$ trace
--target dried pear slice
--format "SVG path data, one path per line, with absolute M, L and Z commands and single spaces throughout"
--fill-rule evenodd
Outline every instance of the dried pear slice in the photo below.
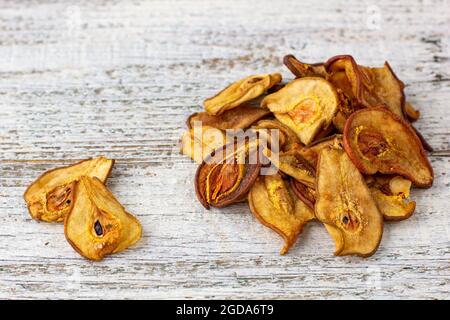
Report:
M 284 64 L 297 78 L 310 77 L 320 77 L 327 78 L 327 73 L 323 63 L 316 63 L 312 64 L 304 63 L 298 60 L 295 56 L 291 55 L 286 55 L 283 59 Z
M 400 176 L 394 176 L 382 177 L 376 176 L 372 181 L 367 183 L 378 208 L 383 215 L 385 220 L 394 220 L 396 221 L 408 219 L 413 213 L 416 205 L 415 201 L 409 201 L 410 190 L 412 182 Z
M 291 149 L 302 145 L 298 137 L 290 128 L 283 124 L 279 121 L 275 119 L 270 119 L 272 120 L 266 119 L 268 120 L 261 120 L 256 123 L 256 127 L 260 128 L 275 129 L 279 130 L 280 136 L 284 136 L 284 142 L 281 146 L 283 151 L 287 151 Z
M 73 192 L 74 182 L 78 180 L 83 175 L 92 177 L 96 177 L 105 182 L 113 166 L 114 161 L 103 157 L 97 157 L 79 162 L 70 166 L 53 169 L 48 171 L 43 174 L 28 187 L 24 194 L 24 199 L 26 202 L 30 215 L 35 219 L 50 222 L 59 222 L 63 221 L 65 216 L 71 209 L 73 202 Z
M 224 132 L 216 128 L 205 125 L 197 128 L 188 130 L 183 133 L 182 137 L 181 152 L 189 157 L 198 163 L 200 163 L 215 150 L 225 145 L 227 140 Z
M 303 201 L 307 206 L 313 210 L 314 210 L 315 198 L 315 192 L 314 188 L 307 187 L 307 186 L 293 178 L 291 180 L 291 185 L 292 189 L 299 199 Z
M 341 149 L 327 148 L 320 153 L 317 171 L 317 178 L 315 212 L 317 218 L 326 225 L 328 231 L 335 241 L 336 247 L 335 255 L 343 256 L 353 254 L 363 256 L 370 256 L 377 250 L 382 236 L 383 228 L 383 219 L 362 176 L 345 152 Z
M 282 89 L 275 93 L 266 96 L 261 103 L 263 107 L 268 107 L 279 121 L 293 130 L 297 135 L 303 144 L 307 144 L 311 143 L 319 132 L 329 126 L 334 116 L 338 109 L 339 99 L 334 87 L 327 81 L 318 77 L 307 77 L 297 79 L 289 83 Z
M 102 260 L 106 255 L 119 252 L 136 243 L 141 237 L 141 226 L 139 222 L 135 217 L 128 213 L 99 179 L 84 176 L 79 179 L 76 185 L 74 197 L 75 201 L 72 209 L 65 219 L 65 234 L 66 238 L 73 248 L 84 257 L 91 260 Z
M 412 105 L 410 102 L 406 102 L 405 105 L 405 113 L 407 117 L 410 122 L 413 122 L 417 121 L 420 117 L 420 111 L 416 110 Z
M 342 145 L 342 134 L 336 134 L 316 141 L 312 144 L 307 147 L 301 148 L 300 147 L 299 152 L 315 169 L 317 165 L 318 159 L 320 153 L 323 149 L 331 146 L 338 147 Z
M 430 187 L 433 182 L 433 171 L 420 141 L 411 126 L 403 120 L 382 106 L 377 107 L 367 108 L 356 112 L 350 116 L 346 123 L 344 131 L 344 147 L 349 156 L 358 169 L 363 173 L 369 175 L 378 172 L 385 174 L 399 174 L 411 180 L 413 184 L 419 187 Z
M 264 117 L 271 113 L 265 108 L 246 106 L 245 105 L 226 111 L 219 115 L 211 115 L 206 112 L 196 113 L 192 114 L 188 119 L 187 122 L 189 129 L 192 129 L 195 121 L 201 122 L 203 126 L 209 126 L 217 128 L 222 130 L 233 129 L 245 129 L 249 127 L 254 123 Z
M 277 73 L 271 74 L 262 74 L 249 76 L 238 81 L 230 85 L 213 97 L 209 98 L 204 101 L 205 111 L 211 115 L 219 115 L 228 110 L 239 106 L 248 101 L 258 97 L 268 90 L 270 88 L 281 81 L 281 74 Z
M 295 243 L 305 224 L 314 218 L 314 212 L 295 196 L 292 191 L 279 174 L 267 176 L 260 176 L 256 181 L 249 193 L 248 197 L 249 201 L 249 205 L 252 212 L 261 223 L 277 232 L 284 240 L 285 244 L 279 254 L 285 254 L 289 249 Z
M 306 160 L 302 157 L 298 149 L 292 149 L 286 152 L 275 154 L 268 149 L 264 149 L 263 153 L 266 157 L 270 159 L 271 163 L 280 170 L 291 177 L 311 188 L 315 188 L 315 170 L 313 166 Z
M 257 156 L 255 156 L 257 142 L 253 141 L 245 144 L 244 146 L 231 146 L 232 152 L 229 152 L 230 148 L 230 144 L 215 151 L 215 153 L 205 159 L 197 170 L 195 178 L 195 188 L 197 197 L 201 204 L 208 210 L 210 206 L 217 207 L 223 207 L 240 201 L 245 197 L 258 176 L 260 171 L 261 165 Z

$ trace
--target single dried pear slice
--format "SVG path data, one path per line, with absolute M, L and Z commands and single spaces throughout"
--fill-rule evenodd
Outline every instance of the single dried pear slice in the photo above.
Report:
M 264 117 L 271 113 L 270 111 L 264 108 L 247 106 L 244 105 L 227 111 L 219 115 L 211 115 L 206 112 L 195 113 L 190 116 L 187 121 L 187 124 L 190 130 L 194 127 L 194 122 L 198 121 L 204 126 L 211 126 L 222 130 L 233 129 L 245 129 L 249 127 L 254 123 Z
M 411 183 L 412 182 L 400 176 L 374 176 L 368 176 L 372 178 L 370 182 L 366 180 L 378 208 L 383 215 L 385 220 L 392 220 L 396 221 L 408 219 L 413 214 L 416 205 L 415 201 L 409 201 Z
M 312 64 L 304 63 L 298 60 L 295 56 L 291 55 L 287 55 L 283 58 L 283 62 L 288 69 L 298 78 L 309 77 L 320 77 L 327 78 L 327 73 L 323 63 L 316 63 Z
M 26 202 L 30 215 L 35 219 L 50 222 L 59 222 L 63 221 L 65 216 L 71 209 L 73 202 L 73 192 L 74 182 L 78 180 L 83 175 L 92 177 L 96 177 L 105 182 L 113 166 L 114 161 L 103 157 L 97 157 L 79 162 L 70 166 L 53 169 L 48 171 L 43 174 L 28 187 L 24 194 L 24 199 Z
M 281 74 L 277 73 L 271 74 L 262 74 L 249 76 L 238 81 L 230 85 L 213 97 L 209 98 L 204 101 L 205 111 L 211 115 L 219 115 L 228 110 L 239 106 L 248 101 L 260 96 L 270 88 L 281 81 Z
M 73 248 L 84 257 L 91 260 L 102 260 L 106 255 L 119 252 L 136 243 L 141 237 L 141 226 L 138 220 L 132 215 L 128 213 L 99 179 L 84 176 L 79 179 L 76 185 L 74 197 L 75 202 L 72 209 L 65 219 L 65 234 L 66 238 Z
M 293 130 L 297 135 L 303 144 L 307 144 L 311 143 L 319 132 L 329 126 L 334 116 L 338 109 L 339 99 L 334 87 L 327 81 L 322 78 L 316 77 L 306 77 L 297 79 L 289 83 L 282 89 L 275 93 L 266 96 L 261 103 L 263 107 L 268 107 L 279 121 Z
M 217 207 L 223 207 L 240 201 L 245 197 L 258 176 L 261 166 L 258 156 L 255 156 L 258 141 L 252 141 L 238 147 L 235 143 L 229 144 L 217 150 L 203 161 L 198 168 L 195 177 L 195 188 L 197 197 L 201 204 L 208 210 L 210 206 Z
M 314 219 L 314 212 L 295 196 L 292 191 L 278 173 L 274 175 L 259 176 L 248 195 L 249 205 L 252 212 L 261 223 L 277 232 L 284 240 L 285 244 L 279 254 L 286 254 L 296 241 L 304 226 L 307 222 Z
M 316 141 L 312 144 L 306 147 L 300 148 L 299 152 L 302 156 L 304 158 L 315 168 L 316 168 L 320 152 L 325 148 L 330 147 L 337 147 L 342 146 L 342 134 L 336 134 Z
M 335 241 L 336 247 L 335 255 L 348 255 L 353 254 L 363 256 L 370 256 L 377 250 L 383 231 L 383 218 L 377 207 L 365 182 L 363 177 L 347 155 L 342 149 L 326 148 L 320 153 L 317 171 L 317 178 L 315 212 L 317 218 L 326 225 L 328 231 Z
M 356 166 L 362 173 L 370 175 L 379 172 L 385 174 L 399 174 L 411 180 L 413 184 L 419 187 L 430 187 L 433 182 L 433 171 L 420 141 L 416 134 L 410 125 L 383 106 L 363 109 L 352 114 L 346 123 L 344 131 L 344 146 L 346 151 Z
M 266 157 L 270 159 L 271 163 L 281 171 L 290 176 L 294 178 L 298 181 L 311 188 L 315 188 L 315 168 L 306 160 L 302 157 L 298 149 L 292 149 L 286 152 L 275 154 L 270 150 L 266 148 L 263 153 Z
M 226 136 L 223 131 L 213 127 L 204 125 L 206 126 L 193 127 L 194 128 L 184 132 L 182 136 L 181 142 L 181 152 L 189 157 L 198 163 L 200 163 L 215 150 L 225 145 L 227 141 Z
M 274 129 L 279 130 L 280 137 L 283 136 L 284 138 L 284 143 L 279 145 L 283 151 L 288 151 L 291 149 L 302 145 L 298 137 L 290 128 L 283 124 L 279 121 L 275 119 L 265 119 L 257 122 L 255 127 L 259 128 Z

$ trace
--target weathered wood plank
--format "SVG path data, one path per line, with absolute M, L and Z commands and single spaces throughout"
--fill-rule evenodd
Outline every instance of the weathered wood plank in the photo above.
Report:
M 450 153 L 447 103 L 450 99 L 449 2 L 438 0 L 397 4 L 382 0 L 374 7 L 359 1 L 338 1 L 319 4 L 312 1 L 284 1 L 275 7 L 271 1 L 258 1 L 257 8 L 249 2 L 221 1 L 187 1 L 81 2 L 74 6 L 69 2 L 38 1 L 32 4 L 0 1 L 0 171 L 0 298 L 201 298 L 448 298 L 450 289 L 449 219 L 448 214 Z M 381 65 L 386 58 L 407 86 L 407 97 L 423 113 L 416 125 L 437 151 L 430 158 L 436 173 L 436 181 L 432 189 L 412 191 L 418 205 L 415 215 L 407 221 L 387 224 L 380 249 L 373 258 L 334 258 L 332 241 L 319 223 L 311 223 L 289 255 L 277 255 L 282 243 L 276 234 L 257 223 L 245 205 L 207 212 L 196 202 L 192 182 L 195 165 L 178 153 L 178 142 L 187 115 L 201 109 L 200 102 L 230 81 L 251 73 L 281 70 L 286 77 L 291 77 L 280 61 L 287 52 L 311 61 L 321 61 L 334 54 L 351 53 L 363 64 Z M 62 226 L 35 222 L 30 219 L 21 197 L 26 186 L 42 172 L 50 168 L 101 154 L 118 160 L 108 184 L 121 202 L 142 221 L 145 236 L 136 247 L 98 263 L 89 262 L 79 257 L 65 241 Z

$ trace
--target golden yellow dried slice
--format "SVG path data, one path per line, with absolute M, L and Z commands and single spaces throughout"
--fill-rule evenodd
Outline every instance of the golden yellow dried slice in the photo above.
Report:
M 215 150 L 225 145 L 227 141 L 226 136 L 222 130 L 208 126 L 203 126 L 199 127 L 195 127 L 183 133 L 181 141 L 181 152 L 189 157 L 198 163 L 200 163 Z
M 24 199 L 26 202 L 30 215 L 35 219 L 50 222 L 59 222 L 63 221 L 65 216 L 71 209 L 73 202 L 73 191 L 74 183 L 83 175 L 92 177 L 96 177 L 105 182 L 113 166 L 114 161 L 103 157 L 96 157 L 98 158 L 87 159 L 73 165 L 50 170 L 43 174 L 28 187 L 24 194 Z
M 383 215 L 384 219 L 389 220 L 395 220 L 395 221 L 407 219 L 413 214 L 416 205 L 415 201 L 409 201 L 411 183 L 412 182 L 400 176 L 369 176 L 373 179 L 369 182 L 367 177 L 366 180 L 378 208 Z
M 318 161 L 315 212 L 317 218 L 326 225 L 328 231 L 335 241 L 336 247 L 335 255 L 351 255 L 370 256 L 377 250 L 383 233 L 383 217 L 379 211 L 361 174 L 344 151 L 336 148 L 326 148 L 321 151 Z
M 211 126 L 222 130 L 233 129 L 245 129 L 249 127 L 254 123 L 264 117 L 271 113 L 270 111 L 264 108 L 247 106 L 243 105 L 230 110 L 226 111 L 219 115 L 211 115 L 206 112 L 195 113 L 188 118 L 187 122 L 189 129 L 193 128 L 195 122 L 199 122 L 204 126 Z
M 285 244 L 279 254 L 285 254 L 296 241 L 304 226 L 307 222 L 314 219 L 314 212 L 295 196 L 287 183 L 282 179 L 280 175 L 276 174 L 275 175 L 259 176 L 249 193 L 248 198 L 251 211 L 262 224 L 277 232 L 284 240 Z
M 211 115 L 219 115 L 227 110 L 237 107 L 248 101 L 258 97 L 264 93 L 270 88 L 281 81 L 282 77 L 279 73 L 275 73 L 271 74 L 261 74 L 249 76 L 238 81 L 230 85 L 213 97 L 206 99 L 204 103 L 205 110 Z
M 268 149 L 264 149 L 263 154 L 270 159 L 271 163 L 284 173 L 294 178 L 298 181 L 311 188 L 315 188 L 315 168 L 306 160 L 302 157 L 298 149 L 292 149 L 286 152 L 279 153 L 275 153 Z
M 106 255 L 119 252 L 136 243 L 141 237 L 141 226 L 139 222 L 135 217 L 128 213 L 99 179 L 82 176 L 75 186 L 74 204 L 72 209 L 65 219 L 65 234 L 66 238 L 73 248 L 84 257 L 91 260 L 101 260 Z
M 329 126 L 338 109 L 339 99 L 335 89 L 330 83 L 322 78 L 314 77 L 307 77 L 297 79 L 289 83 L 283 88 L 277 92 L 269 95 L 264 98 L 261 105 L 268 108 L 272 111 L 277 119 L 295 132 L 303 144 L 307 144 L 311 143 L 319 132 Z

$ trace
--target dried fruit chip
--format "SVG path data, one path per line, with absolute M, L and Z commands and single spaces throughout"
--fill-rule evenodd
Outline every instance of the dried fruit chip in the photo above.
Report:
M 205 100 L 204 103 L 205 110 L 211 115 L 219 115 L 227 110 L 237 107 L 248 101 L 258 97 L 268 90 L 270 88 L 281 81 L 281 76 L 278 72 L 273 74 L 267 74 L 253 75 L 240 80 L 230 85 L 213 97 Z
M 323 63 L 318 63 L 310 64 L 304 63 L 295 58 L 295 56 L 291 55 L 287 55 L 283 58 L 283 62 L 288 69 L 298 78 L 309 77 L 321 77 L 326 78 L 327 74 Z
M 220 115 L 211 115 L 206 112 L 195 113 L 189 117 L 187 123 L 189 128 L 192 129 L 195 121 L 199 121 L 204 126 L 211 126 L 222 130 L 233 129 L 245 129 L 251 126 L 253 123 L 270 114 L 270 111 L 264 108 L 255 107 L 247 106 L 239 106 L 239 107 L 226 111 Z
M 65 219 L 65 236 L 68 241 L 76 251 L 86 258 L 92 260 L 101 260 L 106 255 L 119 252 L 136 243 L 141 238 L 141 226 L 139 222 L 135 217 L 128 213 L 99 179 L 84 176 L 80 178 L 75 188 L 74 204 L 72 209 Z
M 397 78 L 387 61 L 382 68 L 373 68 L 357 65 L 352 56 L 346 55 L 331 57 L 324 65 L 329 75 L 328 80 L 341 90 L 349 99 L 353 107 L 360 105 L 364 107 L 369 107 L 381 104 L 386 104 L 391 111 L 400 117 L 404 115 L 405 96 L 403 90 L 405 85 Z
M 310 145 L 306 147 L 299 149 L 299 153 L 315 168 L 316 168 L 320 152 L 325 148 L 332 146 L 338 147 L 342 145 L 342 135 L 338 134 L 321 139 L 317 141 Z
M 255 142 L 251 142 L 239 147 L 234 143 L 234 148 L 229 145 L 217 150 L 214 154 L 206 158 L 198 168 L 195 178 L 195 186 L 197 197 L 203 206 L 208 210 L 210 206 L 217 207 L 223 207 L 242 200 L 247 194 L 259 174 L 261 164 L 257 156 L 255 156 Z M 232 152 L 228 152 L 231 148 Z
M 24 198 L 27 204 L 30 215 L 35 219 L 50 222 L 59 222 L 63 221 L 65 216 L 71 209 L 73 202 L 73 192 L 74 182 L 84 175 L 92 177 L 96 177 L 105 182 L 113 166 L 114 161 L 103 157 L 98 157 L 85 160 L 70 166 L 55 169 L 47 171 L 30 185 L 24 194 Z
M 307 206 L 313 210 L 314 210 L 315 198 L 315 192 L 314 188 L 307 187 L 307 186 L 293 178 L 291 180 L 291 185 L 292 189 L 299 199 L 304 202 Z
M 433 172 L 421 143 L 414 131 L 409 124 L 382 106 L 377 107 L 367 108 L 356 112 L 347 120 L 344 131 L 344 146 L 346 151 L 358 169 L 365 174 L 374 174 L 378 172 L 385 174 L 399 174 L 411 180 L 416 186 L 423 187 L 428 187 L 432 185 L 433 181 Z
M 294 80 L 288 84 L 282 89 L 275 93 L 265 97 L 262 102 L 262 106 L 270 109 L 278 120 L 293 130 L 304 144 L 308 144 L 313 141 L 318 133 L 329 126 L 338 108 L 339 102 L 338 96 L 333 86 L 327 81 L 321 78 L 307 77 Z
M 409 196 L 411 184 L 411 181 L 399 176 L 380 177 L 376 176 L 372 182 L 367 182 L 378 208 L 386 220 L 403 220 L 409 218 L 414 212 L 416 203 L 413 201 L 409 201 Z
M 383 219 L 362 176 L 342 149 L 326 148 L 320 153 L 317 171 L 317 178 L 315 212 L 317 218 L 324 223 L 328 231 L 335 241 L 336 247 L 335 255 L 348 255 L 353 254 L 363 256 L 370 256 L 376 251 L 381 239 L 383 228 Z
M 302 145 L 297 135 L 288 127 L 277 120 L 273 119 L 274 120 L 261 120 L 257 122 L 256 127 L 259 128 L 274 129 L 278 129 L 280 137 L 283 136 L 284 138 L 283 144 L 279 144 L 283 151 L 287 151 L 298 146 Z
M 202 126 L 197 128 L 191 129 L 183 133 L 182 137 L 182 141 L 181 152 L 189 157 L 198 163 L 200 163 L 215 150 L 225 145 L 227 140 L 225 134 L 220 130 L 213 127 L 207 126 Z
M 315 188 L 315 170 L 313 166 L 306 160 L 302 157 L 298 149 L 292 149 L 286 152 L 276 154 L 272 152 L 268 149 L 264 149 L 263 154 L 270 159 L 273 165 L 286 174 L 300 182 L 311 188 Z
M 306 223 L 314 218 L 314 212 L 295 196 L 279 174 L 274 175 L 260 176 L 253 186 L 248 196 L 250 208 L 252 212 L 262 224 L 272 229 L 282 236 L 285 242 L 285 246 L 281 249 L 280 254 L 285 254 L 289 249 L 294 244 Z

